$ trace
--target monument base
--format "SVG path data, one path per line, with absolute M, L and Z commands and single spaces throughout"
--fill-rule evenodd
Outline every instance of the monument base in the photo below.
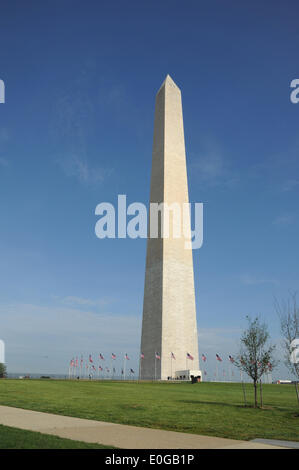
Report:
M 175 373 L 175 379 L 178 380 L 185 380 L 189 381 L 193 379 L 197 379 L 197 381 L 202 381 L 202 372 L 199 370 L 195 370 L 185 369 L 187 370 L 183 370 L 177 371 Z

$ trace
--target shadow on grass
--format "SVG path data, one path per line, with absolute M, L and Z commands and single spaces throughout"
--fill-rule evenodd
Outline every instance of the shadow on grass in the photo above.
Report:
M 222 402 L 205 401 L 201 400 L 175 400 L 178 402 L 187 404 L 202 405 L 214 405 L 224 407 L 240 409 L 245 408 L 249 409 L 247 408 L 255 409 L 253 405 L 249 404 L 245 405 L 246 404 L 233 404 Z
M 148 409 L 145 406 L 137 404 L 120 404 L 118 407 L 121 409 L 127 410 L 144 411 Z

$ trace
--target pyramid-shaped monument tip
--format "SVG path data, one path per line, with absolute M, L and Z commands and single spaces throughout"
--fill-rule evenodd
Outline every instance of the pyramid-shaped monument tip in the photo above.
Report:
M 169 74 L 167 74 L 165 79 L 162 84 L 159 90 L 158 89 L 158 94 L 159 92 L 162 88 L 171 85 L 169 86 L 173 86 L 176 87 L 179 91 L 179 88 L 175 82 L 174 81 Z
M 170 75 L 168 74 L 167 73 L 165 80 L 165 82 L 169 82 L 172 83 L 170 82 L 174 83 L 174 82 Z

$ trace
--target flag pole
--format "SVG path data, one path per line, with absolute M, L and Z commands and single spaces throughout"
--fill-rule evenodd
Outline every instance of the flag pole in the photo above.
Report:
M 139 382 L 141 374 L 141 355 L 139 358 L 139 369 L 138 382 Z
M 139 382 L 141 378 L 141 374 L 142 360 L 141 355 L 140 354 L 139 363 L 139 375 L 138 380 Z

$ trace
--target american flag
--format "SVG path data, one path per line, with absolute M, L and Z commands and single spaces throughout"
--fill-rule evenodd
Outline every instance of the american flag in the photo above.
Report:
M 176 359 L 174 354 L 175 353 L 171 352 L 171 358 Z
M 126 352 L 125 357 L 125 359 L 130 360 L 130 359 L 127 354 Z
M 232 363 L 234 363 L 234 359 L 231 355 L 227 356 L 229 357 L 229 361 Z
M 221 357 L 217 354 L 216 355 L 216 359 L 221 362 L 222 362 L 222 361 Z
M 207 359 L 207 358 L 203 353 L 202 355 L 202 359 L 205 363 Z
M 99 357 L 101 360 L 104 360 L 104 357 L 100 352 Z
M 89 362 L 92 363 L 93 363 L 92 357 L 90 353 L 89 358 Z
M 111 359 L 116 359 L 116 356 L 113 352 L 111 356 L 113 358 Z
M 160 353 L 155 352 L 155 358 L 160 360 L 161 358 L 159 354 Z
M 73 358 L 70 362 L 70 366 L 73 367 L 74 365 L 74 360 Z
M 99 370 L 102 371 L 103 370 L 101 366 L 99 366 Z
M 268 369 L 271 373 L 272 369 L 272 365 L 269 361 L 267 365 L 268 367 Z
M 194 358 L 191 354 L 187 352 L 187 358 L 191 360 L 194 360 Z
M 144 354 L 142 352 L 140 356 L 142 360 L 143 358 L 144 360 Z
M 97 371 L 96 370 L 96 369 L 94 365 L 92 365 L 93 370 Z
M 76 357 L 76 362 L 75 366 L 78 367 L 78 357 Z
M 83 356 L 81 356 L 80 364 L 81 368 L 83 364 Z

